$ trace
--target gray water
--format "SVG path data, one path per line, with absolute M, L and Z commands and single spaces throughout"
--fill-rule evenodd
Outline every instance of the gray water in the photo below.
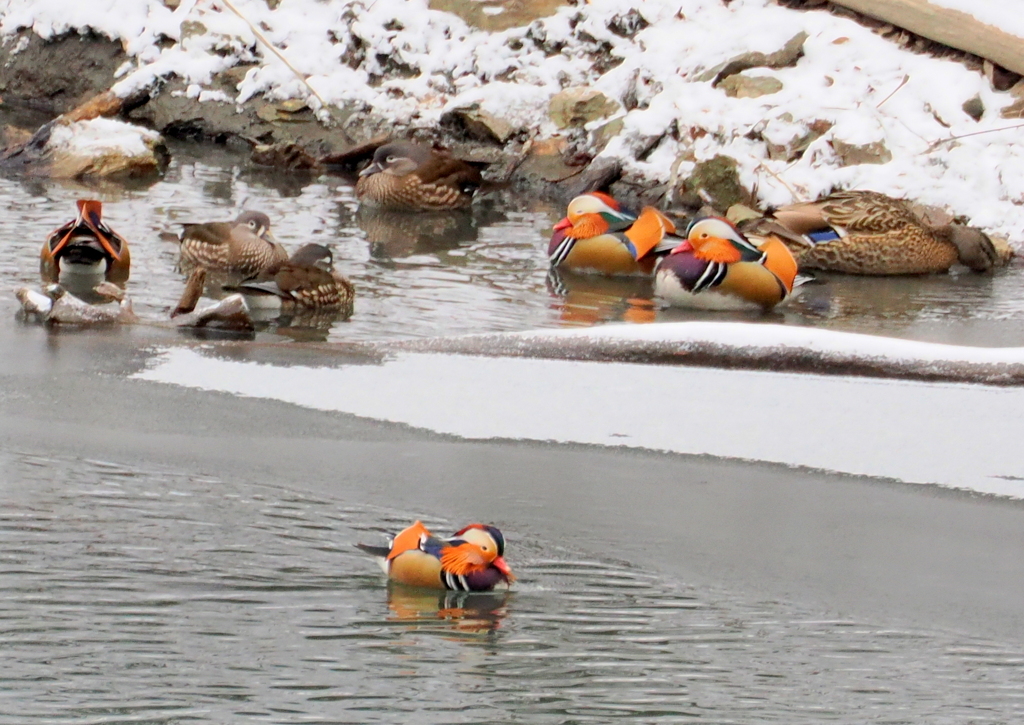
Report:
M 277 486 L 219 480 L 168 470 L 137 470 L 99 461 L 64 460 L 10 452 L 0 459 L 5 486 L 0 514 L 0 640 L 0 723 L 362 723 L 375 722 L 484 723 L 698 722 L 703 723 L 1008 723 L 1024 718 L 1024 651 L 994 642 L 817 616 L 778 601 L 746 601 L 724 592 L 698 591 L 632 566 L 565 548 L 555 541 L 509 541 L 508 558 L 522 578 L 510 595 L 447 595 L 387 589 L 374 565 L 350 545 L 407 525 L 411 513 L 362 507 Z M 428 519 L 425 523 L 442 531 L 459 523 Z
M 1001 346 L 1024 344 L 1024 266 L 1014 266 L 993 276 L 967 273 L 913 278 L 878 279 L 823 275 L 782 311 L 772 314 L 710 313 L 660 308 L 647 279 L 618 280 L 568 274 L 549 276 L 545 254 L 551 226 L 563 213 L 562 208 L 508 190 L 480 200 L 470 212 L 440 214 L 359 214 L 350 177 L 294 175 L 249 166 L 235 154 L 218 147 L 175 147 L 172 164 L 163 177 L 150 183 L 84 185 L 40 179 L 0 178 L 0 229 L 7 249 L 0 257 L 0 272 L 11 287 L 38 282 L 38 249 L 49 232 L 75 215 L 74 199 L 86 196 L 103 199 L 106 221 L 131 242 L 133 276 L 128 287 L 138 312 L 153 319 L 165 319 L 182 291 L 183 277 L 177 270 L 177 235 L 183 222 L 230 220 L 243 208 L 264 210 L 273 219 L 275 235 L 291 249 L 314 240 L 332 248 L 338 268 L 357 284 L 356 313 L 347 321 L 330 314 L 266 321 L 261 329 L 299 340 L 374 340 L 588 325 L 622 321 L 638 323 L 701 319 L 798 324 L 939 341 Z
M 743 592 L 698 588 L 602 551 L 577 550 L 557 533 L 523 542 L 507 527 L 510 562 L 521 578 L 512 594 L 468 597 L 392 589 L 351 544 L 377 541 L 418 517 L 442 532 L 467 523 L 424 517 L 424 511 L 373 508 L 352 500 L 305 492 L 296 482 L 213 478 L 183 469 L 146 468 L 0 449 L 0 725 L 34 723 L 493 723 L 686 722 L 711 723 L 1011 723 L 1024 718 L 1024 648 L 938 629 L 857 620 Z M 76 197 L 104 199 L 108 222 L 132 242 L 133 274 L 129 289 L 142 315 L 162 319 L 181 291 L 176 244 L 163 238 L 182 222 L 231 219 L 242 206 L 269 212 L 279 238 L 291 247 L 312 240 L 327 243 L 360 290 L 355 315 L 347 321 L 325 318 L 298 327 L 268 322 L 263 338 L 362 340 L 593 324 L 619 320 L 734 319 L 813 325 L 960 342 L 1019 345 L 1024 339 L 1024 277 L 1016 267 L 993 277 L 968 275 L 899 280 L 827 278 L 784 313 L 762 317 L 700 315 L 658 308 L 647 282 L 548 276 L 544 254 L 548 232 L 562 210 L 505 193 L 464 215 L 367 217 L 357 214 L 350 179 L 293 177 L 250 169 L 228 152 L 179 148 L 167 174 L 154 184 L 92 186 L 0 177 L 1 272 L 10 287 L 37 282 L 37 252 L 45 235 L 72 215 Z M 12 344 L 46 348 L 55 365 L 26 374 L 59 375 L 91 356 L 77 382 L 121 374 L 100 364 L 110 339 L 100 335 L 84 350 L 61 345 L 62 333 L 89 343 L 91 336 L 19 328 Z M 6 322 L 12 327 L 15 302 L 6 296 Z M 4 365 L 21 365 L 13 349 Z M 23 395 L 5 388 L 0 401 Z

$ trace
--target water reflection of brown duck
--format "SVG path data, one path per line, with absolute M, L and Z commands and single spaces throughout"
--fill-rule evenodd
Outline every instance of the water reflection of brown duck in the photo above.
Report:
M 428 627 L 439 625 L 456 632 L 475 633 L 488 633 L 497 629 L 507 613 L 505 606 L 510 595 L 508 591 L 483 593 L 477 592 L 432 591 L 389 582 L 387 594 L 387 603 L 394 621 Z
M 356 224 L 363 230 L 370 245 L 370 255 L 375 259 L 383 260 L 448 251 L 463 243 L 475 241 L 478 234 L 475 219 L 469 211 L 449 212 L 425 212 L 416 214 L 396 212 L 361 206 L 356 215 Z
M 438 152 L 428 146 L 407 141 L 396 141 L 377 148 L 370 165 L 360 172 L 355 194 L 362 204 L 382 209 L 408 211 L 439 211 L 463 208 L 470 205 L 474 194 L 483 181 L 477 168 L 444 152 Z
M 232 222 L 214 222 L 183 225 L 180 241 L 181 264 L 187 268 L 200 266 L 214 272 L 237 274 L 244 278 L 254 277 L 287 261 L 287 252 L 276 240 L 270 230 L 271 222 L 265 213 L 254 211 L 244 211 Z
M 1006 263 L 1013 253 L 1007 245 L 973 228 L 951 223 L 951 219 L 935 223 L 928 219 L 925 208 L 872 191 L 852 190 L 838 192 L 814 202 L 799 203 L 779 208 L 763 219 L 752 220 L 741 225 L 741 230 L 748 235 L 775 236 L 789 246 L 802 269 L 817 269 L 867 275 L 901 275 L 943 272 L 958 262 L 977 271 L 986 271 Z
M 273 309 L 292 308 L 351 310 L 355 294 L 354 287 L 348 279 L 333 269 L 333 253 L 323 245 L 311 243 L 301 247 L 285 263 L 254 278 L 242 282 L 237 288 L 245 295 L 253 308 Z
M 559 309 L 560 320 L 568 325 L 590 325 L 612 321 L 622 321 L 636 323 L 655 322 L 657 310 L 653 300 L 653 285 L 650 277 L 608 277 L 573 273 L 552 268 L 548 274 L 548 289 L 560 298 Z
M 60 283 L 75 289 L 91 290 L 98 284 L 104 281 L 123 286 L 130 274 L 130 255 L 127 241 L 102 221 L 102 203 L 95 200 L 77 200 L 78 213 L 75 219 L 63 225 L 50 234 L 40 251 L 40 274 L 44 283 Z

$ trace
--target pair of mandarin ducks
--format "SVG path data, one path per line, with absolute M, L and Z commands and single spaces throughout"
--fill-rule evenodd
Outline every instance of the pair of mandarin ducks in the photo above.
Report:
M 906 202 L 871 191 L 843 191 L 814 202 L 792 204 L 737 226 L 721 217 L 697 217 L 689 223 L 684 237 L 675 236 L 675 225 L 657 210 L 647 206 L 638 216 L 624 210 L 612 197 L 599 192 L 583 194 L 570 202 L 566 217 L 556 225 L 547 251 L 552 265 L 573 271 L 613 275 L 654 274 L 656 294 L 672 305 L 710 309 L 772 309 L 792 296 L 798 268 L 871 275 L 895 275 L 943 272 L 958 262 L 976 271 L 987 271 L 1008 261 L 1013 252 L 1006 244 L 972 228 L 956 224 L 932 222 Z
M 449 538 L 436 537 L 419 520 L 390 539 L 388 546 L 355 545 L 376 559 L 389 580 L 408 586 L 445 590 L 472 592 L 483 592 L 508 588 L 515 578 L 504 558 L 505 540 L 500 530 L 494 526 L 476 523 L 465 526 Z
M 257 307 L 294 307 L 320 309 L 350 308 L 354 295 L 353 285 L 333 268 L 333 256 L 329 248 L 319 244 L 306 244 L 290 256 L 271 234 L 268 215 L 254 211 L 245 211 L 230 223 L 185 224 L 180 239 L 181 260 L 186 266 L 238 276 L 243 280 L 236 287 Z M 45 283 L 59 283 L 72 289 L 91 290 L 104 280 L 123 287 L 130 275 L 130 253 L 127 241 L 103 221 L 101 201 L 78 200 L 78 217 L 52 232 L 39 253 L 41 277 Z

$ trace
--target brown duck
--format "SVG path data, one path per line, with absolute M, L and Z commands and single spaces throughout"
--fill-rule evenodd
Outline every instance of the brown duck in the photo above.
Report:
M 901 275 L 943 272 L 958 262 L 976 271 L 987 271 L 1008 261 L 1013 252 L 1003 240 L 994 239 L 974 228 L 930 218 L 926 210 L 908 202 L 871 191 L 850 190 L 834 193 L 818 201 L 794 204 L 776 209 L 765 218 L 752 220 L 739 226 L 743 233 L 757 238 L 777 237 L 790 248 L 801 269 L 816 269 L 867 275 Z
M 40 252 L 40 274 L 44 283 L 52 284 L 59 282 L 73 289 L 91 289 L 104 280 L 123 287 L 130 275 L 130 255 L 127 241 L 102 221 L 102 203 L 95 200 L 77 200 L 78 217 L 53 231 L 44 243 Z
M 351 309 L 355 294 L 354 288 L 350 281 L 333 269 L 333 256 L 329 248 L 319 244 L 306 244 L 297 250 L 288 261 L 275 270 L 266 272 L 257 278 L 242 282 L 238 289 L 245 294 L 252 308 L 273 308 L 291 305 L 309 309 Z
M 250 278 L 277 267 L 288 260 L 287 252 L 276 240 L 270 230 L 271 223 L 267 214 L 255 211 L 244 211 L 232 222 L 218 222 L 194 224 L 185 224 L 180 239 L 180 250 L 183 266 L 204 268 L 214 272 L 237 274 L 244 278 Z
M 400 211 L 439 211 L 463 208 L 470 205 L 474 194 L 482 182 L 481 175 L 476 168 L 443 152 L 438 152 L 427 146 L 406 141 L 396 141 L 377 148 L 370 165 L 361 171 L 356 186 L 356 195 L 362 204 L 380 209 Z

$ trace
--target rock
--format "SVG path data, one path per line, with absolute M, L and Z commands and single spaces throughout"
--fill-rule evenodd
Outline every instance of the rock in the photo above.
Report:
M 707 203 L 719 210 L 728 208 L 736 204 L 753 205 L 753 195 L 743 187 L 739 179 L 737 163 L 734 159 L 723 155 L 717 155 L 711 159 L 697 163 L 689 177 L 682 182 L 678 190 L 679 201 L 685 206 L 696 209 Z
M 621 37 L 631 39 L 639 32 L 650 25 L 643 16 L 634 8 L 625 13 L 615 15 L 608 21 L 607 26 L 612 33 Z
M 147 129 L 111 119 L 98 118 L 69 124 L 54 124 L 43 152 L 42 160 L 48 167 L 48 174 L 55 178 L 107 177 L 116 176 L 142 176 L 159 171 L 166 164 L 167 154 L 161 135 Z
M 580 173 L 582 167 L 569 165 L 562 154 L 569 148 L 566 140 L 562 138 L 536 140 L 529 146 L 529 153 L 517 170 L 518 174 L 527 177 L 531 177 L 551 183 L 557 183 Z
M 964 102 L 962 106 L 963 111 L 975 121 L 980 121 L 983 116 L 985 111 L 985 107 L 980 95 L 977 94 L 970 99 Z
M 740 74 L 735 74 L 724 79 L 718 86 L 730 97 L 739 98 L 754 98 L 775 93 L 783 89 L 783 83 L 775 78 L 768 76 L 748 76 Z
M 190 37 L 204 35 L 208 32 L 206 25 L 197 20 L 185 20 L 181 22 L 180 31 L 180 36 L 182 41 L 183 41 Z
M 1000 116 L 1005 119 L 1019 119 L 1024 118 L 1024 98 L 1020 98 L 1010 105 L 1003 108 L 1000 112 Z
M 695 79 L 699 82 L 712 81 L 712 85 L 716 86 L 728 77 L 749 69 L 757 67 L 780 68 L 794 66 L 803 54 L 803 45 L 808 37 L 807 32 L 801 31 L 795 35 L 778 51 L 767 54 L 759 52 L 750 52 L 744 53 L 701 74 Z
M 591 88 L 581 87 L 565 89 L 551 98 L 549 105 L 549 115 L 557 127 L 563 129 L 582 125 L 613 114 L 621 108 L 618 103 L 608 98 L 602 93 Z
M 596 154 L 600 153 L 607 145 L 610 141 L 620 133 L 624 127 L 624 122 L 622 118 L 616 118 L 594 130 L 591 135 L 591 149 Z
M 485 141 L 496 141 L 501 144 L 505 144 L 510 138 L 520 130 L 507 121 L 481 108 L 479 104 L 474 103 L 465 107 L 452 109 L 446 112 L 441 119 L 441 123 L 455 123 L 463 128 L 473 138 Z
M 254 147 L 251 156 L 253 163 L 264 166 L 268 166 L 295 171 L 306 171 L 319 170 L 321 166 L 318 160 L 304 148 L 297 143 L 284 142 L 270 145 L 261 144 Z
M 829 131 L 832 127 L 832 122 L 821 119 L 817 119 L 807 124 L 807 131 L 799 135 L 795 135 L 788 141 L 781 143 L 774 143 L 766 139 L 766 147 L 769 158 L 774 160 L 793 161 L 800 157 L 813 142 Z M 789 117 L 787 122 L 792 123 L 792 117 L 787 114 L 782 114 Z
M 849 166 L 863 164 L 885 164 L 892 160 L 892 154 L 882 140 L 860 145 L 848 143 L 839 139 L 833 138 L 831 143 L 836 154 L 841 161 L 841 166 Z
M 597 190 L 605 189 L 618 179 L 622 172 L 622 165 L 619 160 L 608 158 L 596 158 L 582 173 L 563 188 L 561 195 L 566 202 L 582 194 Z

